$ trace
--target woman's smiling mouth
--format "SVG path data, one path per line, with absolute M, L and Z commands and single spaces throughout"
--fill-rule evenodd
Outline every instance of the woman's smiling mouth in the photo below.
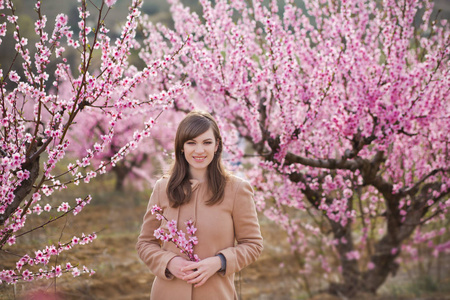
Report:
M 197 162 L 203 162 L 206 158 L 206 156 L 193 156 L 193 159 Z

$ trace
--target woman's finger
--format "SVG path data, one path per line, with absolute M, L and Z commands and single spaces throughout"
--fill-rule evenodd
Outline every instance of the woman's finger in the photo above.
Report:
M 206 282 L 207 278 L 205 277 L 197 284 L 193 286 L 196 287 L 200 287 L 201 286 Z
M 190 264 L 182 268 L 181 267 L 181 271 L 185 272 L 190 270 L 194 271 L 194 270 L 199 268 L 199 267 L 197 263 L 192 263 L 194 264 Z
M 200 271 L 198 270 L 195 271 L 190 274 L 183 277 L 183 280 L 188 281 L 196 278 L 200 275 Z
M 205 275 L 203 274 L 198 274 L 197 277 L 194 278 L 188 281 L 186 281 L 190 284 L 197 284 L 204 280 L 205 279 Z

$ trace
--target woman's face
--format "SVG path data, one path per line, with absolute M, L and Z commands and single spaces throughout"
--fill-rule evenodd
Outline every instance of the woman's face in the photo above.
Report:
M 208 165 L 211 163 L 218 148 L 218 144 L 216 140 L 212 129 L 210 127 L 206 132 L 192 139 L 185 142 L 183 147 L 184 153 L 186 159 L 189 164 L 191 171 L 206 171 Z

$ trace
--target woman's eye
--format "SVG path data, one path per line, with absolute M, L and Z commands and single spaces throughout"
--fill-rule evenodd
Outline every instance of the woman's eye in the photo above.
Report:
M 196 144 L 194 143 L 196 142 L 187 142 L 187 144 L 192 145 Z
M 205 142 L 203 143 L 208 145 L 213 143 L 210 141 L 206 141 L 208 142 Z

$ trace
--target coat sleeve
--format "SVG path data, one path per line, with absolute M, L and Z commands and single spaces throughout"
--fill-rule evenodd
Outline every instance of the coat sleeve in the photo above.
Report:
M 226 270 L 224 275 L 227 276 L 239 271 L 256 260 L 260 255 L 263 249 L 263 239 L 260 230 L 253 195 L 253 190 L 250 184 L 246 181 L 242 181 L 237 188 L 232 212 L 235 234 L 237 245 L 220 251 L 226 258 Z
M 154 231 L 160 227 L 161 223 L 156 217 L 156 215 L 152 215 L 151 208 L 155 205 L 161 206 L 160 202 L 161 198 L 161 192 L 164 192 L 160 180 L 156 184 L 151 196 L 146 212 L 144 216 L 140 234 L 136 245 L 136 249 L 140 258 L 148 267 L 153 274 L 161 278 L 169 280 L 174 278 L 173 276 L 167 277 L 165 272 L 169 261 L 177 255 L 169 251 L 163 250 L 159 240 L 155 238 Z

